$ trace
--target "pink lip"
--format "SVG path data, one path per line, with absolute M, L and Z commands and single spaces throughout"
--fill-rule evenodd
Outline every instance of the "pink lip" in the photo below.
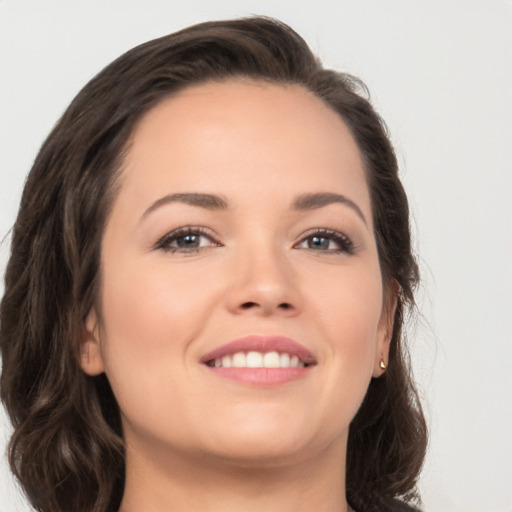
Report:
M 276 368 L 272 369 L 266 368 L 236 368 L 232 367 L 226 368 L 205 367 L 211 372 L 220 377 L 247 385 L 269 387 L 287 383 L 304 377 L 310 372 L 312 367 L 286 368 Z
M 274 351 L 281 353 L 287 353 L 292 356 L 295 355 L 303 362 L 310 365 L 317 362 L 311 352 L 295 341 L 285 337 L 275 336 L 268 337 L 262 336 L 249 336 L 244 338 L 232 341 L 210 352 L 201 358 L 200 362 L 205 364 L 209 361 L 221 358 L 228 355 L 232 355 L 238 352 L 244 352 L 255 351 L 263 353 Z

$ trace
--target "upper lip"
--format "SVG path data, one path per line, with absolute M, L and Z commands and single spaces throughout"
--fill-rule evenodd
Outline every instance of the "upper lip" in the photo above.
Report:
M 201 363 L 205 363 L 229 355 L 239 352 L 246 352 L 255 351 L 265 353 L 274 351 L 280 353 L 286 353 L 296 356 L 306 364 L 314 364 L 316 361 L 312 353 L 299 343 L 289 338 L 281 336 L 260 336 L 253 335 L 237 339 L 219 347 L 204 355 L 201 359 Z

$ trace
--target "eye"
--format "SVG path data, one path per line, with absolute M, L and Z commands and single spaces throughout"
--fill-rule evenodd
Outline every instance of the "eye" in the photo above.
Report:
M 322 253 L 331 253 L 335 254 L 339 253 L 354 254 L 355 249 L 354 244 L 347 236 L 340 232 L 326 229 L 317 229 L 308 233 L 295 247 Z
M 187 226 L 175 230 L 168 233 L 158 240 L 153 249 L 174 253 L 193 253 L 211 247 L 215 247 L 220 245 L 213 238 L 204 228 L 191 226 Z

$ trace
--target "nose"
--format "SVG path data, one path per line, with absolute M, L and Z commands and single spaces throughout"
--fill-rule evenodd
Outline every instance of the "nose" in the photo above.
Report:
M 285 255 L 276 250 L 259 251 L 254 248 L 254 250 L 248 250 L 239 256 L 236 261 L 232 262 L 231 279 L 227 302 L 229 310 L 233 313 L 266 316 L 277 315 L 287 317 L 296 315 L 300 311 L 301 303 L 296 274 L 290 261 Z

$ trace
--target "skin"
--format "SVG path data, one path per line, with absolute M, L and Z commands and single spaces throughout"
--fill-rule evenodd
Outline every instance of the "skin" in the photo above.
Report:
M 339 116 L 314 95 L 299 86 L 279 86 L 244 80 L 193 86 L 162 102 L 146 115 L 135 130 L 121 174 L 119 194 L 108 219 L 102 244 L 100 306 L 89 313 L 82 350 L 82 367 L 89 375 L 107 374 L 121 410 L 127 450 L 126 488 L 121 511 L 192 511 L 346 511 L 344 466 L 349 425 L 360 405 L 372 377 L 381 376 L 380 361 L 387 361 L 393 309 L 384 307 L 382 281 L 373 229 L 370 199 L 361 157 L 351 134 Z M 226 343 L 248 335 L 279 335 L 294 339 L 313 353 L 317 363 L 304 378 L 278 386 L 252 386 L 220 378 L 199 361 L 205 354 Z M 179 193 L 215 194 L 228 203 L 227 209 L 212 209 L 176 201 L 157 203 L 162 197 Z M 179 241 L 159 242 L 165 235 L 183 226 L 199 226 L 207 232 L 197 238 L 199 248 L 173 250 Z M 306 210 L 291 207 L 298 196 L 311 193 L 339 193 L 357 206 L 336 202 Z M 350 247 L 323 233 L 321 248 L 313 243 L 312 232 L 321 227 L 350 238 Z

